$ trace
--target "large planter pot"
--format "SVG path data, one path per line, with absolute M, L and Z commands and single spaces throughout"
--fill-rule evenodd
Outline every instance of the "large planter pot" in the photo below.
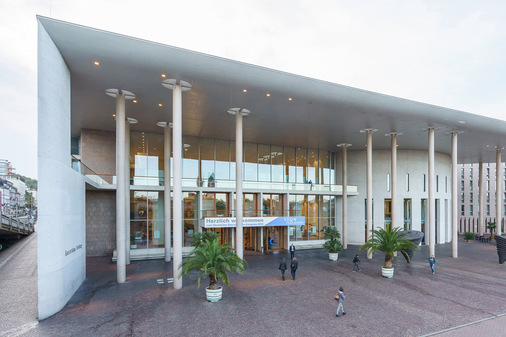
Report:
M 329 260 L 333 261 L 337 261 L 338 259 L 338 253 L 330 253 L 329 251 Z
M 221 300 L 222 298 L 222 287 L 220 287 L 217 289 L 209 289 L 207 286 L 206 291 L 206 297 L 207 301 L 212 302 L 216 302 Z
M 410 230 L 406 231 L 400 231 L 399 234 L 406 234 L 407 236 L 405 239 L 410 241 L 414 243 L 415 245 L 419 246 L 424 236 L 424 233 L 420 231 Z M 410 263 L 410 261 L 414 254 L 414 250 L 412 249 L 407 249 L 407 254 L 403 252 L 401 252 L 405 258 L 408 263 Z
M 392 268 L 386 268 L 382 267 L 382 276 L 386 278 L 392 278 L 394 274 L 394 270 L 393 266 Z

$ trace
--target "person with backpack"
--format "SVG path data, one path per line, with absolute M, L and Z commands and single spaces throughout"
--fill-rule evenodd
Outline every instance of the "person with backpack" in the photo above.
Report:
M 345 298 L 343 287 L 340 287 L 338 292 L 335 296 L 334 298 L 337 302 L 338 300 L 338 305 L 336 313 L 336 317 L 340 317 L 339 314 L 339 310 L 341 310 L 343 316 L 347 314 L 344 311 L 343 303 Z

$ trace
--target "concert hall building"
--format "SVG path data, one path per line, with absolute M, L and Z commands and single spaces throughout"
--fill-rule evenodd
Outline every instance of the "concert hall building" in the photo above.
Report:
M 337 226 L 344 246 L 364 244 L 372 230 L 389 225 L 425 232 L 424 242 L 434 254 L 439 243 L 455 242 L 453 253 L 457 257 L 456 243 L 458 212 L 459 167 L 464 163 L 495 162 L 502 168 L 501 153 L 506 143 L 506 122 L 455 110 L 363 90 L 213 56 L 38 16 L 38 125 L 39 215 L 38 226 L 39 320 L 49 316 L 62 308 L 86 278 L 86 256 L 110 256 L 117 264 L 117 282 L 122 283 L 127 277 L 125 267 L 132 260 L 161 258 L 171 263 L 173 271 L 189 251 L 191 234 L 207 230 L 218 232 L 221 243 L 231 243 L 240 257 L 286 248 L 293 243 L 298 249 L 320 248 L 323 243 L 323 230 L 328 226 Z M 182 288 L 182 280 L 174 276 L 174 288 Z M 500 183 L 496 192 L 502 195 Z

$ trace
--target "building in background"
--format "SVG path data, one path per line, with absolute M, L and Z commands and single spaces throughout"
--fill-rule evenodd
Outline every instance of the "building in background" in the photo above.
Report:
M 9 176 L 15 174 L 15 168 L 13 168 L 11 163 L 8 160 L 4 159 L 0 159 L 0 176 Z
M 472 164 L 463 164 L 459 166 L 459 176 L 460 180 L 459 187 L 459 231 L 464 232 L 468 231 L 478 233 L 480 203 L 479 184 L 480 180 L 479 173 L 479 162 Z M 496 193 L 497 189 L 496 180 L 497 175 L 496 168 L 496 163 L 483 163 L 483 213 L 485 225 L 492 221 L 498 223 L 496 214 L 497 204 Z M 504 224 L 506 216 L 506 168 L 503 162 L 499 168 L 500 186 L 500 212 L 501 216 L 500 221 L 502 228 L 501 232 L 504 232 Z M 488 233 L 490 232 L 487 228 L 484 232 Z

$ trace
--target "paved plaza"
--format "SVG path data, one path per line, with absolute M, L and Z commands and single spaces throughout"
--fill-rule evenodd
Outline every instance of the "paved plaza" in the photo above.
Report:
M 376 254 L 373 260 L 366 260 L 364 252 L 359 252 L 357 246 L 350 246 L 347 251 L 340 253 L 338 262 L 331 262 L 322 250 L 296 251 L 299 267 L 295 282 L 289 277 L 283 282 L 277 268 L 281 257 L 289 257 L 289 253 L 282 252 L 271 254 L 245 253 L 250 268 L 243 274 L 232 274 L 230 287 L 224 287 L 222 302 L 210 303 L 205 300 L 205 279 L 200 289 L 196 287 L 196 272 L 184 277 L 184 288 L 176 292 L 166 280 L 172 278 L 172 265 L 159 260 L 133 262 L 127 269 L 127 283 L 119 285 L 115 282 L 115 264 L 108 258 L 88 258 L 87 279 L 75 295 L 61 312 L 37 324 L 27 322 L 21 330 L 9 330 L 12 336 L 271 336 L 419 336 L 437 333 L 441 336 L 504 336 L 506 305 L 506 265 L 499 265 L 495 245 L 476 241 L 466 244 L 461 237 L 459 244 L 459 259 L 451 259 L 451 244 L 436 246 L 437 257 L 436 274 L 432 276 L 427 260 L 429 247 L 421 247 L 409 265 L 401 255 L 395 261 L 395 275 L 393 279 L 381 278 L 382 253 Z M 347 315 L 337 318 L 335 314 L 337 303 L 332 298 L 341 285 L 347 294 L 344 304 Z M 356 253 L 360 254 L 362 272 L 352 272 L 352 260 Z M 461 328 L 451 329 L 469 323 L 474 323 Z

